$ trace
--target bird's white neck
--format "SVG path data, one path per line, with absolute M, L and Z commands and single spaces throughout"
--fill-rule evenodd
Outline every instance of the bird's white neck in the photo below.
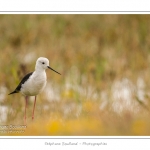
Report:
M 38 66 L 39 67 L 35 66 L 35 72 L 45 72 L 45 68 L 44 70 L 43 68 Z
M 34 71 L 36 74 L 43 74 L 44 73 L 45 74 L 46 73 L 44 69 L 39 69 L 39 68 Z

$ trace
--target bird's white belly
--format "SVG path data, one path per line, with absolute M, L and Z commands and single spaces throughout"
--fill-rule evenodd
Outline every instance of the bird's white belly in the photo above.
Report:
M 22 85 L 21 92 L 23 95 L 30 96 L 35 96 L 39 94 L 44 88 L 46 84 L 47 80 L 46 82 L 46 74 L 42 75 L 44 76 L 35 75 L 34 74 L 32 78 L 31 78 Z

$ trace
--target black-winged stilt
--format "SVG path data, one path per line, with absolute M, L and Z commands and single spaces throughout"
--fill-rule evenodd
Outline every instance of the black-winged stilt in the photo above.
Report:
M 21 81 L 14 91 L 9 94 L 9 95 L 12 94 L 19 93 L 19 92 L 25 96 L 25 101 L 26 99 L 25 106 L 25 111 L 24 120 L 26 124 L 26 110 L 28 101 L 28 97 L 31 96 L 35 96 L 34 104 L 33 108 L 32 117 L 32 121 L 34 118 L 34 113 L 36 102 L 36 96 L 43 90 L 46 85 L 47 79 L 46 73 L 45 71 L 47 68 L 52 70 L 57 73 L 60 74 L 60 73 L 56 71 L 49 66 L 49 60 L 47 58 L 41 57 L 37 59 L 35 67 L 35 71 L 27 74 Z

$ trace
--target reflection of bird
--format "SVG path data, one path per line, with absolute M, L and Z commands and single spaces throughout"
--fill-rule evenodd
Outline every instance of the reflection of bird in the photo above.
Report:
M 25 76 L 24 77 L 14 91 L 9 94 L 9 95 L 12 94 L 21 92 L 25 97 L 26 102 L 25 105 L 25 112 L 24 119 L 26 124 L 26 111 L 28 99 L 29 96 L 35 96 L 35 99 L 33 108 L 32 119 L 34 119 L 34 112 L 36 101 L 36 97 L 44 88 L 46 84 L 47 80 L 46 74 L 45 70 L 48 68 L 54 71 L 59 74 L 60 74 L 49 66 L 49 60 L 47 58 L 41 57 L 37 59 L 35 67 L 35 71 L 30 73 Z

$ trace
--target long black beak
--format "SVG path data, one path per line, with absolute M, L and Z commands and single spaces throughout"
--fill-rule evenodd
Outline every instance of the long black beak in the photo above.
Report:
M 61 75 L 61 74 L 53 69 L 49 66 L 47 66 L 48 68 L 57 73 Z

